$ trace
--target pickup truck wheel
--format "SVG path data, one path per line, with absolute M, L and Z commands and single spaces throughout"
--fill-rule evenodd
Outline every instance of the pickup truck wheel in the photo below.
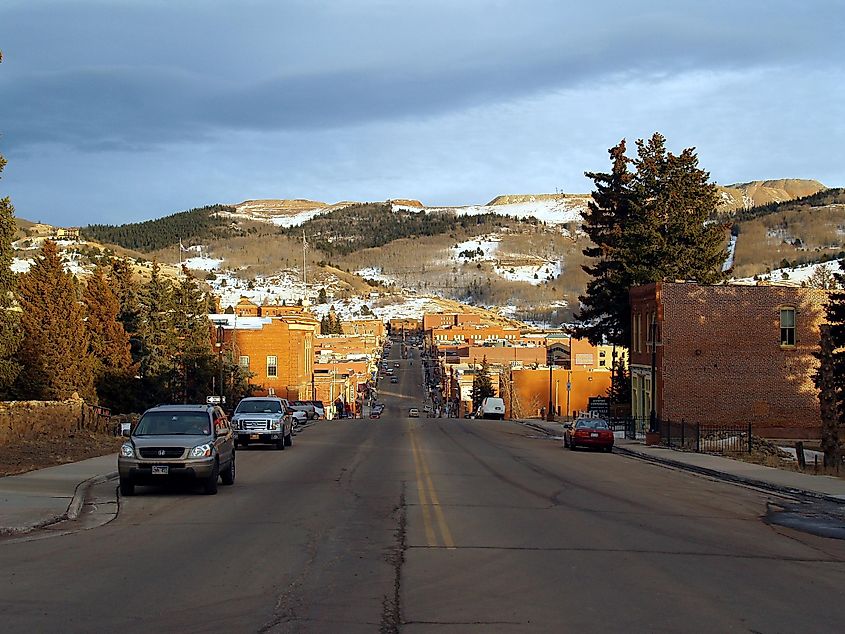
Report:
M 230 485 L 234 484 L 236 473 L 235 458 L 234 451 L 228 467 L 221 475 L 222 485 Z
M 131 480 L 127 479 L 121 478 L 119 482 L 119 489 L 122 496 L 133 496 L 135 492 L 135 485 Z
M 292 446 L 292 431 L 291 434 L 284 436 L 284 445 L 289 447 Z
M 284 436 L 283 438 L 279 440 L 274 443 L 274 448 L 277 450 L 283 450 L 285 449 L 285 445 Z
M 219 464 L 215 461 L 212 474 L 204 481 L 203 486 L 203 492 L 208 495 L 215 495 L 218 490 Z

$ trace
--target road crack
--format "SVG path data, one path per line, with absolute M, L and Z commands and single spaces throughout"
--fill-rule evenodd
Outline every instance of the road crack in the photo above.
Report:
M 381 622 L 379 630 L 382 634 L 392 634 L 397 633 L 401 630 L 402 622 L 401 598 L 402 578 L 402 570 L 405 560 L 405 553 L 407 549 L 407 520 L 406 481 L 402 481 L 402 486 L 399 503 L 394 509 L 394 514 L 398 514 L 398 524 L 395 534 L 394 545 L 387 557 L 388 563 L 393 567 L 394 573 L 393 594 L 384 596 Z

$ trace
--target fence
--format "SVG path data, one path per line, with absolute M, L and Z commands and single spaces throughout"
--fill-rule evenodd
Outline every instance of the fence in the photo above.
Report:
M 728 426 L 694 423 L 683 421 L 660 420 L 659 425 L 661 443 L 671 448 L 675 448 L 702 453 L 752 453 L 752 424 Z

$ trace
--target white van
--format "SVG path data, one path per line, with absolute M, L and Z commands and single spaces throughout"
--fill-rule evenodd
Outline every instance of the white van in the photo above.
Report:
M 503 399 L 498 397 L 488 397 L 483 399 L 480 410 L 481 417 L 485 419 L 493 419 L 502 420 L 505 416 L 505 408 Z

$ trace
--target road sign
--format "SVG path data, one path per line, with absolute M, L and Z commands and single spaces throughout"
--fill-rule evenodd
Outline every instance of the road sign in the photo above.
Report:
M 588 402 L 588 411 L 593 414 L 599 417 L 607 417 L 609 413 L 609 400 L 604 397 L 589 397 Z
M 224 404 L 226 403 L 226 399 L 224 395 L 221 401 L 221 397 L 217 395 L 207 396 L 206 401 L 207 404 L 221 404 L 221 402 Z

